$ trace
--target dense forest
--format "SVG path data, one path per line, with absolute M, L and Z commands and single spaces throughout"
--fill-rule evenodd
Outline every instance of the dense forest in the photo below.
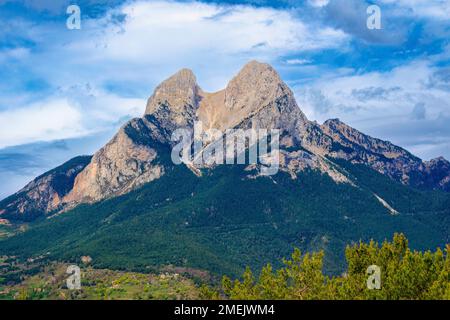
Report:
M 13 235 L 0 241 L 0 250 L 3 255 L 20 257 L 26 259 L 44 255 L 48 260 L 79 263 L 81 256 L 92 256 L 94 268 L 146 272 L 170 265 L 207 271 L 219 278 L 223 274 L 238 277 L 247 266 L 260 270 L 268 261 L 280 268 L 282 258 L 289 256 L 294 246 L 304 252 L 324 251 L 323 263 L 326 274 L 337 275 L 345 271 L 345 247 L 361 240 L 367 242 L 372 239 L 380 242 L 398 232 L 404 233 L 410 241 L 411 248 L 421 251 L 438 247 L 444 248 L 450 241 L 450 194 L 437 191 L 420 191 L 395 182 L 364 165 L 339 164 L 352 181 L 357 181 L 358 185 L 336 183 L 327 175 L 311 170 L 300 172 L 295 179 L 283 171 L 269 178 L 255 176 L 255 172 L 246 170 L 244 166 L 221 166 L 212 170 L 204 170 L 200 178 L 183 166 L 171 166 L 167 158 L 165 175 L 159 179 L 125 195 L 96 203 L 81 205 L 70 211 L 30 223 Z M 374 195 L 382 198 L 400 213 L 393 216 Z

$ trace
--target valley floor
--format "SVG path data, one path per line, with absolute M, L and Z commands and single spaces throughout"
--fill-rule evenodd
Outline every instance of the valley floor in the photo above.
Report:
M 128 299 L 139 300 L 143 299 L 172 300 L 190 300 L 199 298 L 199 289 L 192 279 L 180 274 L 166 272 L 158 274 L 149 274 L 101 269 L 96 269 L 86 266 L 81 268 L 81 290 L 68 290 L 67 285 L 67 280 L 71 275 L 66 273 L 68 264 L 58 263 L 43 264 L 31 260 L 21 264 L 13 257 L 0 257 L 0 300 L 119 300 Z

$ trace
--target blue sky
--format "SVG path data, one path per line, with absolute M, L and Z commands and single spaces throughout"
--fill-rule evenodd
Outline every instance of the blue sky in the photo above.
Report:
M 450 157 L 450 0 L 390 0 L 368 1 L 359 0 L 253 1 L 191 1 L 21 0 L 0 0 L 0 182 L 0 198 L 17 190 L 33 177 L 78 154 L 90 154 L 106 142 L 126 119 L 142 115 L 146 101 L 158 83 L 182 67 L 193 68 L 203 89 L 211 91 L 223 88 L 227 82 L 248 60 L 255 59 L 271 63 L 293 90 L 300 106 L 310 119 L 320 122 L 337 117 L 364 132 L 394 142 L 426 160 L 439 156 Z M 82 30 L 67 30 L 66 25 L 68 4 L 80 5 Z M 381 10 L 382 30 L 369 30 L 366 25 L 367 6 L 377 4 Z

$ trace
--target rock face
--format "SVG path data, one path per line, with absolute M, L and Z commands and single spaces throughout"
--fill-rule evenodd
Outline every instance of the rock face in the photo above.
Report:
M 80 172 L 90 163 L 91 156 L 77 157 L 50 171 L 36 178 L 21 190 L 0 202 L 0 216 L 13 220 L 32 220 L 41 215 L 61 209 L 62 205 L 62 199 L 73 187 L 75 179 Z
M 85 202 L 93 202 L 114 196 L 120 195 L 130 191 L 142 185 L 160 177 L 164 173 L 164 168 L 160 165 L 156 163 L 157 151 L 151 147 L 152 141 L 149 130 L 142 119 L 133 119 L 123 127 L 119 131 L 113 139 L 105 146 L 96 153 L 89 164 L 76 178 L 73 188 L 68 195 L 64 197 L 63 202 L 70 205 L 74 205 Z
M 407 151 L 389 142 L 374 138 L 366 135 L 336 119 L 332 119 L 325 122 L 321 127 L 324 133 L 332 139 L 332 144 L 327 148 L 326 153 L 332 157 L 346 160 L 355 163 L 368 165 L 377 171 L 388 176 L 394 180 L 398 181 L 404 184 L 423 189 L 436 189 L 446 191 L 450 191 L 450 163 L 443 158 L 434 159 L 429 162 L 424 162 L 420 159 Z
M 327 154 L 335 158 L 343 159 L 360 164 L 366 164 L 378 171 L 389 176 L 394 179 L 408 184 L 408 172 L 413 168 L 417 169 L 422 161 L 405 150 L 390 143 L 391 142 L 384 141 L 370 137 L 347 125 L 337 119 L 333 119 L 325 122 L 321 127 L 324 133 L 328 135 L 332 140 L 332 144 L 326 150 Z
M 279 129 L 288 132 L 297 137 L 299 132 L 303 132 L 309 122 L 296 103 L 292 92 L 270 65 L 253 61 L 244 66 L 237 76 L 233 78 L 225 89 L 216 93 L 208 94 L 203 93 L 198 113 L 198 117 L 204 124 L 206 128 L 215 128 L 223 131 L 229 128 Z
M 202 121 L 204 130 L 213 128 L 223 131 L 234 128 L 277 129 L 281 130 L 280 153 L 280 170 L 289 172 L 294 179 L 297 172 L 310 168 L 326 173 L 337 182 L 354 184 L 332 159 L 339 159 L 368 166 L 398 182 L 420 188 L 450 191 L 450 163 L 442 158 L 424 162 L 407 151 L 389 142 L 370 137 L 336 119 L 328 120 L 322 125 L 309 121 L 298 106 L 291 91 L 272 67 L 266 64 L 253 61 L 245 66 L 230 82 L 225 89 L 214 93 L 207 93 L 200 88 L 192 71 L 184 68 L 158 86 L 148 101 L 144 116 L 130 121 L 122 127 L 112 140 L 91 158 L 79 158 L 36 179 L 16 194 L 0 202 L 0 216 L 25 220 L 44 214 L 73 207 L 81 203 L 98 201 L 123 194 L 161 177 L 167 168 L 160 161 L 162 149 L 157 146 L 166 146 L 165 153 L 173 144 L 170 139 L 174 130 L 181 128 L 193 128 L 195 121 Z
M 440 157 L 423 163 L 423 166 L 420 167 L 422 173 L 422 177 L 419 181 L 415 183 L 416 186 L 421 187 L 425 189 L 440 189 L 447 192 L 450 192 L 450 162 L 443 158 L 444 157 Z
M 187 69 L 183 69 L 174 75 L 160 84 L 155 90 L 153 94 L 148 101 L 144 117 L 145 122 L 154 138 L 159 141 L 165 143 L 170 143 L 171 133 L 178 128 L 192 128 L 195 120 L 196 114 L 201 96 L 201 90 L 197 84 L 196 79 L 192 71 Z

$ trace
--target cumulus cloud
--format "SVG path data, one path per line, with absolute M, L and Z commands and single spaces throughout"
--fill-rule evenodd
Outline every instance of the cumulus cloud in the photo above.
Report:
M 329 1 L 330 0 L 308 0 L 308 2 L 311 6 L 316 7 L 323 7 L 327 5 L 328 5 Z
M 83 18 L 82 30 L 74 31 L 66 30 L 64 21 L 59 24 L 53 21 L 36 24 L 21 20 L 14 19 L 15 27 L 11 29 L 6 23 L 2 33 L 8 33 L 9 38 L 14 36 L 40 50 L 33 51 L 25 64 L 37 75 L 54 87 L 78 85 L 88 79 L 92 86 L 102 86 L 106 83 L 114 82 L 115 86 L 133 88 L 133 95 L 142 97 L 151 93 L 151 89 L 161 80 L 181 68 L 186 67 L 199 71 L 198 77 L 200 82 L 205 84 L 207 90 L 215 90 L 225 85 L 226 81 L 249 59 L 257 59 L 268 62 L 275 62 L 282 56 L 286 56 L 299 51 L 307 52 L 338 48 L 347 44 L 350 39 L 344 32 L 333 28 L 309 23 L 296 14 L 295 10 L 254 7 L 241 5 L 229 5 L 207 4 L 198 2 L 144 1 L 130 1 L 107 11 L 103 17 Z
M 22 47 L 18 47 L 16 48 L 7 48 L 3 50 L 0 50 L 0 63 L 3 63 L 9 60 L 21 60 L 28 57 L 29 55 L 29 49 L 27 48 Z
M 119 97 L 115 95 L 102 92 L 94 92 L 85 88 L 76 88 L 63 89 L 64 93 L 29 105 L 4 110 L 0 112 L 0 148 L 40 141 L 48 141 L 79 137 L 107 130 L 112 126 L 117 126 L 117 122 L 124 121 L 131 117 L 141 115 L 145 100 Z
M 309 118 L 322 122 L 329 118 L 338 117 L 362 131 L 384 139 L 390 140 L 417 153 L 420 157 L 427 158 L 443 155 L 450 159 L 450 152 L 441 146 L 450 144 L 450 126 L 442 119 L 450 119 L 450 89 L 441 83 L 447 79 L 442 69 L 433 65 L 428 60 L 418 60 L 385 72 L 376 71 L 367 73 L 333 78 L 321 79 L 312 84 L 296 89 L 297 95 L 300 104 Z M 435 80 L 436 78 L 445 80 Z
M 390 44 L 398 44 L 402 43 L 407 39 L 408 29 L 411 25 L 410 22 L 402 19 L 395 19 L 387 8 L 381 7 L 381 29 L 367 29 L 367 20 L 369 16 L 367 13 L 367 8 L 374 3 L 363 0 L 331 0 L 329 4 L 323 8 L 326 18 L 325 22 L 363 40 L 371 43 Z
M 315 88 L 307 88 L 299 91 L 301 106 L 304 112 L 314 119 L 316 115 L 321 115 L 328 114 L 333 107 L 332 103 L 325 95 L 321 89 Z
M 11 81 L 0 84 L 3 93 L 0 98 L 0 147 L 42 140 L 46 141 L 83 135 L 112 126 L 125 118 L 142 115 L 145 105 L 145 101 L 158 83 L 182 67 L 189 67 L 198 71 L 199 83 L 207 90 L 216 90 L 222 87 L 241 66 L 250 59 L 258 59 L 269 62 L 298 51 L 307 52 L 339 47 L 349 40 L 345 33 L 330 27 L 316 28 L 301 19 L 294 11 L 241 5 L 221 5 L 196 2 L 149 1 L 129 1 L 106 11 L 104 15 L 91 17 L 83 15 L 82 30 L 66 30 L 64 20 L 44 20 L 37 24 L 22 18 L 0 22 L 5 27 L 1 31 L 5 39 L 14 39 L 12 46 L 19 42 L 28 46 L 8 47 L 0 51 L 0 60 L 8 71 L 17 75 Z M 49 1 L 25 4 L 36 10 L 54 12 L 59 11 L 62 4 Z M 291 60 L 296 65 L 307 61 Z
M 290 59 L 286 60 L 286 63 L 290 65 L 302 65 L 309 64 L 313 61 L 306 59 Z
M 303 50 L 313 50 L 337 47 L 348 39 L 343 32 L 327 27 L 316 29 L 305 23 L 289 11 L 269 8 L 257 8 L 246 6 L 223 6 L 193 2 L 183 3 L 159 1 L 147 2 L 130 3 L 113 10 L 101 21 L 93 20 L 87 22 L 89 28 L 94 24 L 107 25 L 98 35 L 73 44 L 70 50 L 91 51 L 94 59 L 110 59 L 118 61 L 128 60 L 156 63 L 160 61 L 167 63 L 182 61 L 191 62 L 200 55 L 206 62 L 213 62 L 231 55 L 253 56 L 258 55 L 267 59 L 273 59 L 281 54 Z M 110 21 L 118 15 L 126 17 L 119 28 Z
M 81 124 L 81 116 L 80 112 L 65 100 L 55 100 L 42 104 L 37 104 L 23 108 L 16 109 L 0 112 L 0 147 L 21 144 L 32 141 L 41 140 L 51 140 L 76 136 L 84 133 Z

